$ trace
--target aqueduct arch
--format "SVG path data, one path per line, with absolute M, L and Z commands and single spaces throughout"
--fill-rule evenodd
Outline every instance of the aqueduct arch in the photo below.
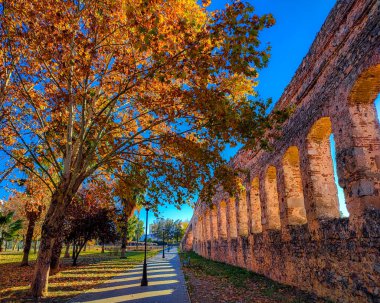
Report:
M 246 189 L 236 197 L 230 197 L 220 189 L 213 199 L 217 215 L 218 237 L 210 239 L 205 237 L 203 220 L 208 209 L 202 201 L 197 202 L 193 218 L 182 243 L 184 248 L 191 249 L 205 257 L 247 268 L 280 282 L 292 285 L 341 302 L 380 302 L 379 240 L 380 236 L 380 127 L 373 102 L 380 92 L 380 7 L 376 0 L 349 1 L 338 0 L 325 22 L 310 49 L 276 106 L 279 110 L 292 105 L 294 111 L 282 128 L 275 142 L 273 152 L 252 153 L 248 150 L 241 150 L 228 164 L 237 170 L 249 172 L 248 176 L 241 176 Z M 350 217 L 340 218 L 337 195 L 330 145 L 330 133 L 335 135 L 337 173 L 340 185 L 343 189 Z
M 331 121 L 329 117 L 322 117 L 315 122 L 308 133 L 307 140 L 307 152 L 309 160 L 309 170 L 311 177 L 311 186 L 313 193 L 313 202 L 312 207 L 317 218 L 339 218 L 339 205 L 336 186 L 334 178 L 333 163 L 331 152 L 330 140 L 330 136 L 332 132 L 331 125 Z
M 350 121 L 350 140 L 343 156 L 342 154 L 338 163 L 343 176 L 340 183 L 345 190 L 345 194 L 349 212 L 358 218 L 366 208 L 380 208 L 380 130 L 379 123 L 374 102 L 380 91 L 380 64 L 375 64 L 365 70 L 358 76 L 348 97 L 348 106 Z

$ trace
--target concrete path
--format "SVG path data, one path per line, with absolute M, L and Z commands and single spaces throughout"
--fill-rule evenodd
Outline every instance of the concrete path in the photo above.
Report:
M 183 273 L 181 269 L 180 260 L 175 247 L 169 252 L 165 251 L 165 260 L 161 253 L 148 260 L 147 266 L 148 270 L 148 287 L 141 287 L 140 284 L 142 276 L 142 264 L 128 271 L 113 278 L 107 282 L 76 297 L 69 301 L 71 303 L 83 302 L 94 303 L 115 303 L 119 302 L 142 303 L 190 303 L 190 301 L 186 287 Z

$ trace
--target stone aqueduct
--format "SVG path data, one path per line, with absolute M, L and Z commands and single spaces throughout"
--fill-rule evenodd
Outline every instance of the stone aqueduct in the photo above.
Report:
M 211 207 L 199 201 L 181 245 L 185 250 L 193 250 L 204 257 L 246 268 L 286 284 L 293 285 L 339 302 L 380 302 L 380 129 L 374 102 L 380 90 L 380 2 L 376 0 L 338 0 L 325 22 L 309 51 L 276 106 L 280 108 L 294 105 L 295 111 L 283 127 L 279 138 L 274 142 L 275 152 L 254 152 L 242 149 L 230 162 L 230 166 L 250 172 L 241 177 L 244 187 L 236 197 L 231 197 L 220 189 L 215 196 Z M 343 188 L 347 207 L 350 214 L 349 218 L 340 218 L 336 186 L 330 149 L 332 133 L 334 137 L 339 185 Z

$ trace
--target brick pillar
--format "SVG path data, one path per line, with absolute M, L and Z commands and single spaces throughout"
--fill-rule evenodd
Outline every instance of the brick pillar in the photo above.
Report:
M 339 184 L 343 187 L 348 210 L 350 214 L 350 220 L 353 221 L 359 220 L 366 209 L 380 209 L 380 129 L 374 101 L 380 90 L 380 63 L 368 69 L 361 74 L 356 81 L 345 103 L 345 106 L 341 106 L 344 113 L 343 119 L 336 119 L 337 127 L 335 132 L 335 137 L 337 153 L 337 163 L 339 179 Z
M 237 226 L 236 209 L 235 198 L 230 198 L 228 204 L 227 208 L 228 218 L 228 234 L 230 239 L 235 238 L 237 238 Z
M 202 216 L 199 216 L 198 220 L 199 234 L 199 254 L 202 255 L 203 255 L 203 249 L 204 235 L 203 220 Z
M 237 236 L 237 228 L 236 207 L 236 202 L 235 198 L 229 198 L 227 206 L 228 222 L 228 257 L 226 258 L 230 264 L 236 264 L 236 253 L 235 248 L 236 250 Z
M 289 217 L 287 201 L 286 196 L 285 175 L 284 167 L 283 165 L 279 165 L 278 169 L 276 170 L 277 182 L 277 189 L 279 205 L 281 236 L 283 241 L 288 241 L 290 240 L 289 229 Z
M 273 166 L 269 166 L 266 172 L 265 177 L 265 183 L 264 190 L 265 188 L 264 219 L 264 226 L 266 230 L 280 230 L 281 226 L 279 208 L 279 202 L 277 188 L 277 177 L 276 168 Z
M 255 177 L 251 183 L 251 187 L 249 192 L 250 196 L 249 202 L 250 214 L 250 220 L 251 224 L 250 225 L 251 233 L 262 233 L 261 212 L 260 190 L 259 185 L 259 178 Z
M 218 222 L 217 213 L 218 211 L 216 206 L 214 204 L 211 210 L 211 218 L 212 234 L 212 238 L 213 240 L 217 240 L 219 236 L 218 235 Z
M 248 236 L 248 213 L 246 191 L 245 187 L 242 185 L 241 189 L 238 194 L 237 201 L 237 205 L 238 231 L 238 235 L 241 236 Z
M 283 198 L 285 203 L 284 202 L 286 224 L 293 225 L 301 225 L 307 223 L 305 206 L 304 203 L 304 198 L 302 181 L 300 169 L 299 152 L 297 146 L 291 146 L 286 152 L 283 158 L 282 163 L 283 188 L 284 192 Z
M 211 238 L 211 232 L 210 227 L 211 229 L 210 218 L 210 212 L 208 208 L 205 212 L 204 216 L 205 228 L 205 241 L 209 241 Z
M 199 223 L 197 218 L 195 218 L 194 221 L 194 239 L 195 237 L 194 241 L 195 245 L 194 246 L 194 251 L 197 253 L 199 253 L 199 243 L 200 239 L 199 230 Z
M 218 223 L 219 227 L 218 238 L 221 239 L 227 239 L 227 205 L 225 201 L 223 200 L 219 203 L 218 212 L 218 216 L 219 218 Z
M 193 248 L 193 240 L 194 240 L 193 236 L 193 232 L 192 230 L 188 230 L 185 241 L 185 245 L 184 249 L 188 251 L 192 250 Z
M 218 248 L 218 243 L 217 241 L 218 237 L 218 233 L 217 214 L 217 209 L 215 205 L 213 205 L 211 210 L 210 212 L 211 232 L 212 230 L 211 239 L 211 257 L 214 261 L 216 254 L 216 252 Z

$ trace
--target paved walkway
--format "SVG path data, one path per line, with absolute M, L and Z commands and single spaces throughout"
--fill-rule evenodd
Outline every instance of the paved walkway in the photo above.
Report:
M 184 277 L 181 269 L 180 260 L 175 247 L 169 252 L 165 251 L 165 259 L 162 258 L 162 252 L 148 260 L 148 287 L 141 287 L 140 284 L 142 276 L 142 264 L 128 271 L 113 278 L 107 282 L 76 297 L 68 302 L 73 303 L 81 302 L 96 303 L 115 303 L 119 302 L 138 303 L 190 303 L 190 301 L 186 287 Z

